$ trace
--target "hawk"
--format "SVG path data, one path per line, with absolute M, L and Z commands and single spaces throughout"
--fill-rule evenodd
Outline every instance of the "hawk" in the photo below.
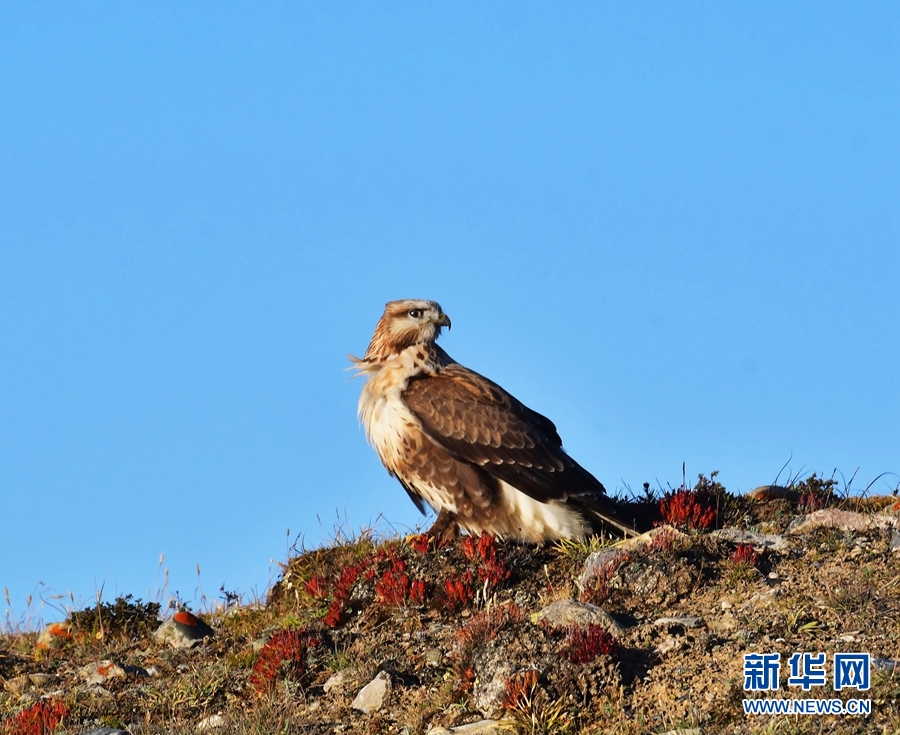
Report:
M 425 501 L 439 514 L 431 534 L 455 531 L 457 525 L 469 533 L 485 533 L 531 542 L 582 537 L 592 532 L 599 522 L 627 534 L 635 533 L 618 519 L 602 484 L 565 452 L 553 422 L 529 408 L 492 381 L 454 361 L 436 342 L 443 327 L 451 328 L 451 321 L 435 301 L 409 299 L 388 302 L 363 359 L 351 358 L 360 374 L 368 377 L 359 400 L 358 414 L 367 436 L 387 470 L 398 479 L 420 511 L 425 513 Z

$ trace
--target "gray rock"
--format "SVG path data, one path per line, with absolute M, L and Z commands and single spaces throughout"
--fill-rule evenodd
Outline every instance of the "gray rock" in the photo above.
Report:
M 480 721 L 450 728 L 436 727 L 428 730 L 427 735 L 498 735 L 517 732 L 514 722 L 489 719 L 485 719 Z
M 735 544 L 750 544 L 759 549 L 770 549 L 774 551 L 785 551 L 791 548 L 791 542 L 779 535 L 758 533 L 736 528 L 726 528 L 709 533 L 710 537 Z
M 226 718 L 218 713 L 207 717 L 203 719 L 198 723 L 197 728 L 199 732 L 218 729 L 226 726 L 227 722 Z
M 894 530 L 891 537 L 890 548 L 892 552 L 900 552 L 900 532 Z
M 873 668 L 881 670 L 900 671 L 900 660 L 889 659 L 878 657 L 871 657 L 871 664 Z
M 538 623 L 544 621 L 553 626 L 563 628 L 576 626 L 581 627 L 587 627 L 591 625 L 599 625 L 614 635 L 621 635 L 625 629 L 608 613 L 596 605 L 575 600 L 561 600 L 552 603 L 530 617 L 532 623 Z
M 78 672 L 87 685 L 99 685 L 104 683 L 111 679 L 125 677 L 126 673 L 124 669 L 112 661 L 108 660 L 102 660 L 104 661 L 94 662 L 80 668 Z
M 427 666 L 438 667 L 442 665 L 444 661 L 444 655 L 440 648 L 434 647 L 427 649 L 424 653 L 424 659 Z
M 599 574 L 604 568 L 613 563 L 617 556 L 623 553 L 617 549 L 605 549 L 599 551 L 593 552 L 585 559 L 584 568 L 578 582 L 579 589 L 583 590 L 593 578 Z
M 165 642 L 177 649 L 194 647 L 203 639 L 213 635 L 213 631 L 208 624 L 190 613 L 179 612 L 164 622 L 154 633 L 154 637 L 161 642 Z
M 82 735 L 130 735 L 126 731 L 114 728 L 104 726 L 82 733 Z
M 361 689 L 354 700 L 351 704 L 351 708 L 367 713 L 378 710 L 382 707 L 387 696 L 392 686 L 392 679 L 390 674 L 385 671 L 381 671 L 371 682 Z
M 828 508 L 797 518 L 788 525 L 787 533 L 792 535 L 808 533 L 822 527 L 838 529 L 842 531 L 865 532 L 874 529 L 885 529 L 897 525 L 897 519 L 884 515 L 865 514 Z
M 344 669 L 333 673 L 324 684 L 323 689 L 326 694 L 334 690 L 340 691 L 345 687 L 347 683 L 352 677 L 352 672 L 346 669 Z

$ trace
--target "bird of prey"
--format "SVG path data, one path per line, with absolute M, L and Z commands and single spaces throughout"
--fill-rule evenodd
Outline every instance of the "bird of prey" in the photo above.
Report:
M 363 359 L 350 358 L 367 379 L 359 400 L 359 417 L 367 436 L 389 473 L 397 478 L 422 513 L 426 501 L 439 515 L 431 534 L 445 534 L 460 527 L 470 534 L 483 532 L 530 542 L 584 537 L 601 525 L 611 526 L 628 535 L 635 533 L 618 519 L 602 484 L 565 452 L 554 423 L 524 405 L 497 384 L 454 361 L 436 342 L 443 327 L 451 328 L 451 321 L 436 301 L 409 299 L 388 302 Z

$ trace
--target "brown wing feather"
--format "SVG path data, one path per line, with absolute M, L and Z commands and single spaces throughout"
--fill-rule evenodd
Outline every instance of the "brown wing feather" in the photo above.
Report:
M 552 421 L 527 407 L 490 380 L 457 364 L 450 364 L 435 375 L 422 375 L 412 379 L 402 396 L 408 407 L 419 420 L 430 439 L 459 459 L 478 466 L 495 478 L 502 480 L 540 501 L 582 496 L 595 498 L 606 493 L 601 483 L 564 452 L 561 440 Z

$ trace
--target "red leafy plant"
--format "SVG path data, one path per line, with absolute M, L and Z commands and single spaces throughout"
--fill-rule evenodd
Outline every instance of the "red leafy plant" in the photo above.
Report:
M 516 674 L 505 681 L 505 695 L 503 705 L 506 709 L 524 713 L 529 710 L 537 692 L 539 675 L 537 670 L 532 669 Z
M 713 524 L 716 518 L 715 497 L 703 490 L 680 488 L 672 493 L 667 493 L 660 500 L 660 513 L 664 522 L 683 530 L 705 530 Z
M 381 605 L 405 606 L 409 604 L 420 605 L 424 604 L 426 593 L 426 583 L 422 580 L 411 580 L 406 572 L 406 563 L 401 559 L 389 553 L 391 563 L 388 569 L 384 571 L 380 579 L 375 585 L 375 591 L 376 601 Z
M 444 587 L 442 599 L 446 609 L 451 612 L 457 612 L 469 606 L 474 599 L 474 575 L 472 570 L 467 570 L 464 574 L 444 580 Z
M 271 688 L 279 678 L 297 680 L 307 672 L 307 653 L 310 648 L 321 644 L 321 637 L 302 629 L 296 630 L 282 630 L 275 633 L 268 639 L 251 671 L 250 681 L 257 693 L 262 693 Z
M 461 544 L 463 552 L 468 559 L 478 564 L 477 569 L 478 579 L 481 584 L 487 583 L 489 589 L 496 589 L 510 578 L 510 572 L 500 554 L 494 537 L 483 531 L 480 537 L 468 536 L 463 539 Z
M 731 555 L 729 560 L 734 564 L 739 566 L 752 567 L 756 565 L 758 558 L 758 554 L 751 544 L 739 543 Z
M 568 629 L 565 642 L 564 655 L 573 663 L 587 663 L 591 662 L 601 655 L 614 655 L 617 650 L 617 642 L 614 636 L 600 625 L 590 625 L 586 627 L 573 627 Z
M 54 731 L 68 714 L 68 708 L 65 703 L 55 700 L 48 700 L 38 702 L 23 710 L 5 722 L 2 731 L 3 735 L 48 735 Z

